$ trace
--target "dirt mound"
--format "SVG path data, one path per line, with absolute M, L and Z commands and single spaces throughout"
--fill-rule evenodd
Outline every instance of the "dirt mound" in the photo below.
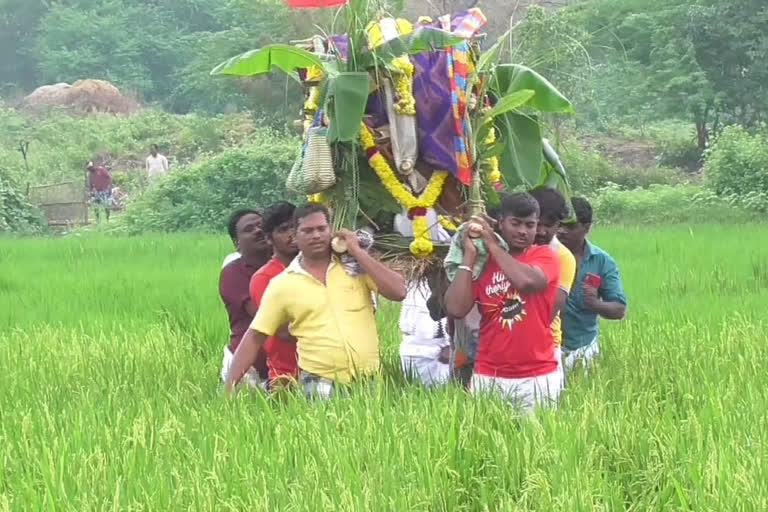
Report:
M 608 136 L 599 137 L 587 136 L 578 137 L 580 144 L 585 148 L 597 151 L 609 159 L 619 163 L 627 167 L 638 169 L 652 167 L 658 163 L 658 151 L 653 142 L 648 140 L 638 139 L 631 139 L 615 136 L 608 137 Z
M 127 95 L 122 94 L 119 89 L 108 81 L 91 79 L 77 81 L 73 84 L 62 83 L 40 87 L 24 98 L 19 105 L 21 109 L 29 111 L 39 111 L 54 107 L 60 107 L 84 113 L 102 112 L 113 113 L 132 113 L 138 110 L 140 104 L 135 99 Z

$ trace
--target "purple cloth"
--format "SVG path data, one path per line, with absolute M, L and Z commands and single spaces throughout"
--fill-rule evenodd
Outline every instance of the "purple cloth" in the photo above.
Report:
M 343 60 L 347 60 L 349 51 L 349 44 L 347 35 L 331 35 L 330 39 L 338 52 L 339 57 Z
M 443 51 L 431 51 L 415 55 L 412 60 L 414 64 L 413 94 L 416 101 L 417 125 L 419 152 L 419 160 L 433 169 L 446 171 L 456 176 L 458 171 L 454 142 L 456 128 L 453 115 L 452 96 L 448 71 L 448 55 Z

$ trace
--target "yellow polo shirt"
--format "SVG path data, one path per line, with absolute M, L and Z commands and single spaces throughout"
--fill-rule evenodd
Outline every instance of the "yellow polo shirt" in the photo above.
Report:
M 332 260 L 327 272 L 325 285 L 310 275 L 301 265 L 299 256 L 279 275 L 269 283 L 257 313 L 250 328 L 266 335 L 273 335 L 281 325 L 290 324 L 289 332 L 297 338 L 298 362 L 300 368 L 307 372 L 344 383 L 349 382 L 353 377 L 375 373 L 380 369 L 379 345 L 371 294 L 379 290 L 367 274 L 357 277 L 350 276 L 336 259 Z
M 575 258 L 570 251 L 555 238 L 552 242 L 550 246 L 557 254 L 561 270 L 559 288 L 569 294 L 575 278 L 576 266 Z M 554 318 L 551 327 L 556 346 L 561 346 L 563 337 L 561 323 L 561 313 Z

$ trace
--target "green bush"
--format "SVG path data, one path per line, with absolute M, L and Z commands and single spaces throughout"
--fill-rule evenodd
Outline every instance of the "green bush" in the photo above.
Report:
M 599 188 L 610 182 L 627 189 L 638 188 L 646 188 L 655 184 L 672 185 L 682 183 L 683 177 L 678 170 L 656 166 L 639 169 L 627 167 L 610 160 L 597 151 L 582 148 L 575 144 L 571 144 L 563 148 L 561 156 L 567 171 L 572 189 L 577 193 L 590 194 Z
M 39 234 L 44 232 L 46 228 L 46 223 L 42 212 L 37 208 L 31 205 L 23 193 L 19 190 L 18 186 L 5 169 L 0 168 L 0 233 L 29 234 Z
M 704 169 L 707 185 L 715 192 L 720 195 L 736 195 L 745 197 L 752 192 L 768 194 L 768 144 L 765 133 L 751 134 L 742 126 L 734 125 L 725 128 L 707 153 Z
M 85 164 L 93 159 L 108 166 L 112 172 L 142 174 L 151 143 L 158 143 L 161 152 L 167 156 L 172 167 L 191 163 L 203 154 L 214 153 L 245 144 L 253 138 L 258 131 L 255 120 L 248 114 L 238 114 L 210 117 L 195 114 L 176 115 L 149 108 L 131 116 L 116 116 L 108 114 L 99 114 L 86 117 L 76 117 L 60 111 L 51 111 L 39 118 L 28 118 L 11 109 L 0 107 L 0 160 L 14 178 L 21 183 L 41 184 L 81 178 Z M 28 173 L 18 146 L 21 141 L 29 141 Z
M 734 197 L 720 197 L 711 191 L 696 185 L 669 186 L 665 185 L 653 185 L 644 189 L 640 188 L 629 190 L 623 189 L 615 184 L 610 184 L 599 189 L 591 198 L 595 219 L 598 223 L 639 224 L 663 224 L 686 223 L 719 222 L 727 223 L 752 221 L 759 220 L 757 206 L 745 203 Z M 768 206 L 768 200 L 762 198 L 764 207 Z M 752 202 L 759 202 L 761 198 L 753 197 Z
M 229 150 L 190 166 L 175 169 L 169 176 L 150 188 L 142 197 L 128 205 L 124 214 L 119 220 L 121 228 L 132 234 L 150 231 L 168 232 L 189 230 L 218 231 L 222 230 L 230 213 L 236 209 L 248 207 L 263 207 L 277 200 L 288 197 L 284 185 L 286 176 L 295 158 L 298 141 L 294 138 L 273 132 L 264 131 L 258 135 L 253 143 L 247 146 Z

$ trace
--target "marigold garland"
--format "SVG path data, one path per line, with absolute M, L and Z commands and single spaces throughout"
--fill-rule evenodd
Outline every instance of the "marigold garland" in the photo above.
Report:
M 412 220 L 414 239 L 409 248 L 412 254 L 418 257 L 427 257 L 433 252 L 434 248 L 429 232 L 429 226 L 427 222 L 427 209 L 434 207 L 440 196 L 448 176 L 447 171 L 434 171 L 425 189 L 417 198 L 400 182 L 388 162 L 376 147 L 373 135 L 368 127 L 363 123 L 359 136 L 362 145 L 368 157 L 369 164 L 381 181 L 386 190 L 408 211 L 409 216 Z
M 458 231 L 458 226 L 449 218 L 445 216 L 441 215 L 437 217 L 439 224 L 446 230 L 455 232 Z
M 489 171 L 488 179 L 496 189 L 500 183 L 501 177 L 501 173 L 499 169 L 499 160 L 497 156 L 494 156 L 487 160 Z M 495 129 L 491 128 L 485 141 L 489 146 L 496 142 L 496 136 Z
M 393 60 L 391 65 L 400 72 L 393 76 L 393 83 L 396 95 L 398 99 L 394 106 L 395 112 L 401 115 L 416 116 L 416 103 L 412 93 L 412 83 L 414 71 L 414 66 L 410 61 L 408 56 L 402 56 Z

